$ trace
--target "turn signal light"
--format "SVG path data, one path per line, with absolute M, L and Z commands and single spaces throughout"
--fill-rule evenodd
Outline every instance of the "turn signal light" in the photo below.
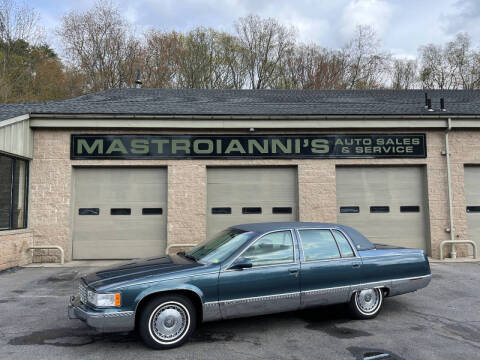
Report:
M 121 304 L 121 297 L 120 293 L 115 293 L 115 306 L 120 306 Z

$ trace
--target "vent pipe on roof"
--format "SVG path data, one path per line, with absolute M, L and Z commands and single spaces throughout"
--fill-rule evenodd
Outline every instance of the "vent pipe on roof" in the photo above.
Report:
M 427 101 L 427 107 L 428 111 L 433 112 L 434 110 L 432 108 L 432 102 L 431 98 L 428 98 Z
M 440 98 L 440 107 L 441 111 L 446 111 L 445 105 L 445 101 L 444 98 Z
M 135 82 L 136 86 L 134 87 L 138 88 L 141 88 L 142 85 L 141 76 L 140 70 L 137 70 L 137 77 Z
M 426 110 L 428 107 L 428 96 L 427 92 L 424 93 L 425 99 L 425 106 L 424 106 Z

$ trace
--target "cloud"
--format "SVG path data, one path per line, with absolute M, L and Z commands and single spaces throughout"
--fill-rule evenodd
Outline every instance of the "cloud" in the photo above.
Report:
M 342 17 L 340 30 L 343 36 L 347 39 L 351 37 L 358 25 L 371 25 L 380 37 L 385 33 L 389 24 L 392 13 L 392 6 L 383 0 L 352 0 L 345 6 Z
M 480 1 L 476 0 L 457 0 L 452 5 L 452 9 L 447 13 L 442 14 L 441 19 L 443 24 L 442 29 L 452 37 L 456 34 L 462 32 L 468 32 L 474 40 L 480 38 Z
M 137 0 L 133 1 L 111 0 L 118 6 L 121 13 L 134 25 L 139 34 L 151 27 L 166 31 L 188 31 L 198 26 L 211 27 L 222 31 L 234 32 L 234 23 L 239 17 L 251 14 L 256 14 L 264 18 L 271 17 L 286 25 L 296 26 L 299 41 L 307 43 L 315 42 L 321 46 L 332 48 L 340 48 L 352 35 L 357 25 L 367 24 L 372 26 L 382 40 L 383 46 L 397 56 L 412 57 L 416 55 L 418 47 L 431 42 L 440 44 L 450 40 L 459 32 L 469 32 L 474 42 L 480 38 L 480 0 L 289 0 Z M 83 11 L 91 7 L 96 0 L 59 0 L 55 1 L 39 0 L 29 0 L 29 5 L 40 10 L 50 40 L 56 49 L 58 42 L 55 38 L 53 30 L 64 13 L 73 9 Z

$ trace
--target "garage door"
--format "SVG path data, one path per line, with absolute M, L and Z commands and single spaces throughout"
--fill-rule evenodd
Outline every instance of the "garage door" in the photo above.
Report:
M 207 238 L 232 225 L 257 222 L 284 221 L 294 221 L 298 219 L 297 173 L 296 168 L 284 167 L 275 168 L 208 168 L 207 173 L 207 206 L 208 210 L 207 221 Z
M 467 215 L 468 239 L 476 242 L 478 248 L 480 248 L 480 166 L 465 166 L 465 192 L 467 208 L 466 207 Z
M 166 169 L 138 168 L 78 168 L 74 170 L 75 180 L 75 198 L 73 244 L 73 258 L 78 259 L 124 259 L 153 256 L 164 254 L 166 246 L 167 173 Z
M 424 168 L 420 167 L 337 167 L 336 175 L 337 191 L 337 223 L 348 225 L 357 229 L 369 238 L 372 242 L 427 250 L 427 237 L 428 233 L 427 222 L 426 192 Z

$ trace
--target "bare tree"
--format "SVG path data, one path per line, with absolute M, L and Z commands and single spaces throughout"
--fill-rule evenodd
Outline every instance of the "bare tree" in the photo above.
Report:
M 199 27 L 187 33 L 184 38 L 181 56 L 178 57 L 179 63 L 179 77 L 178 86 L 188 88 L 212 88 L 217 87 L 217 79 L 220 74 L 215 72 L 220 70 L 215 67 L 215 31 Z
M 310 45 L 300 44 L 286 54 L 286 57 L 282 60 L 279 68 L 280 76 L 275 86 L 279 88 L 314 89 L 338 89 L 344 87 L 344 78 L 346 67 L 346 63 L 342 54 L 337 51 L 326 49 L 314 44 Z
M 391 80 L 392 88 L 397 90 L 404 89 L 411 89 L 416 87 L 418 80 L 417 67 L 417 61 L 408 59 L 395 59 L 393 63 L 393 67 L 391 75 Z
M 465 89 L 471 89 L 478 88 L 480 84 L 480 70 L 478 66 L 479 53 L 471 48 L 471 39 L 466 33 L 458 33 L 454 40 L 447 43 L 444 50 L 447 62 L 452 70 L 452 75 L 455 79 L 455 87 Z
M 384 84 L 384 78 L 389 65 L 390 58 L 390 54 L 382 51 L 380 42 L 372 26 L 361 25 L 357 27 L 355 36 L 343 47 L 342 52 L 347 64 L 345 78 L 346 88 L 351 89 L 377 88 Z
M 184 36 L 179 33 L 174 31 L 166 33 L 151 29 L 144 35 L 146 43 L 144 54 L 143 81 L 145 86 L 150 87 L 166 87 L 168 88 L 177 86 L 178 78 L 179 56 L 181 56 L 183 46 Z
M 454 40 L 447 43 L 445 46 L 430 44 L 420 47 L 419 54 L 421 61 L 420 79 L 424 88 L 453 89 L 475 89 L 480 87 L 480 55 L 479 51 L 471 48 L 471 42 L 470 38 L 467 34 L 461 33 L 456 36 Z
M 457 88 L 454 74 L 455 70 L 450 65 L 445 56 L 445 53 L 442 46 L 431 44 L 427 44 L 429 45 L 423 46 L 419 49 L 419 53 L 421 61 L 420 79 L 424 88 L 435 89 L 433 88 L 444 89 L 453 89 Z
M 242 88 L 245 83 L 246 71 L 242 55 L 242 49 L 237 38 L 227 33 L 199 27 L 184 35 L 176 32 L 164 33 L 153 30 L 148 31 L 145 35 L 146 42 L 145 57 L 145 85 L 150 86 L 196 88 Z
M 25 2 L 21 6 L 13 0 L 0 0 L 0 41 L 6 44 L 14 42 L 17 40 L 22 40 L 32 45 L 40 45 L 43 41 L 43 28 L 39 25 L 40 21 L 39 14 Z
M 60 27 L 57 32 L 63 42 L 65 54 L 71 66 L 78 67 L 84 74 L 89 87 L 93 91 L 98 91 L 116 87 L 133 86 L 135 78 L 135 70 L 133 64 L 138 63 L 140 54 L 140 42 L 133 34 L 132 28 L 110 1 L 99 0 L 92 9 L 82 13 L 73 11 L 64 16 Z
M 254 89 L 264 89 L 272 86 L 276 79 L 278 67 L 282 59 L 291 51 L 295 44 L 295 34 L 293 28 L 286 27 L 275 20 L 271 18 L 267 19 L 262 19 L 254 14 L 241 18 L 234 24 L 243 49 L 244 60 L 247 67 L 249 86 Z
M 224 78 L 224 86 L 227 88 L 242 89 L 246 84 L 248 71 L 246 63 L 244 60 L 245 58 L 244 50 L 238 37 L 223 32 L 217 34 L 216 43 L 217 49 L 216 53 L 223 68 L 226 76 Z

